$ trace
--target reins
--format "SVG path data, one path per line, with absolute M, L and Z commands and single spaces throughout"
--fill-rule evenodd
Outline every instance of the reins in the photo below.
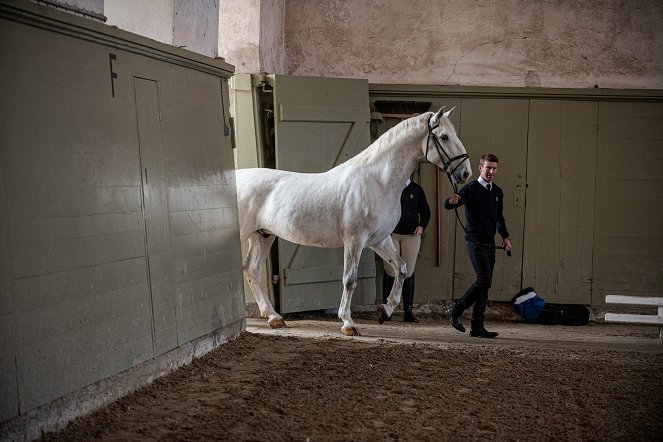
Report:
M 429 117 L 427 125 L 428 127 L 429 135 L 427 141 L 425 157 L 428 159 L 428 150 L 431 137 L 442 162 L 444 167 L 441 168 L 446 174 L 455 194 L 458 190 L 458 186 L 451 178 L 451 176 L 465 160 L 469 160 L 469 155 L 466 153 L 458 155 L 452 158 L 445 152 L 436 136 L 432 130 L 439 126 L 439 123 L 434 126 L 429 125 L 431 117 Z M 457 207 L 454 207 L 456 218 L 465 233 L 465 238 L 476 245 L 490 247 L 505 250 L 505 246 L 499 246 L 495 244 L 488 244 L 480 243 L 475 240 L 471 239 L 465 226 L 460 218 Z M 453 169 L 449 170 L 453 162 L 461 159 Z M 507 256 L 511 257 L 511 251 L 506 251 Z

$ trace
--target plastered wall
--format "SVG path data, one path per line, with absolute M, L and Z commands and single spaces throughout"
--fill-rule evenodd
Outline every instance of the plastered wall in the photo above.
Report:
M 109 24 L 208 56 L 221 56 L 240 73 L 265 72 L 290 75 L 366 78 L 370 83 L 515 87 L 642 89 L 662 89 L 663 82 L 663 2 L 648 0 L 498 0 L 492 1 L 428 0 L 214 0 L 195 2 L 176 0 L 106 0 L 104 6 Z M 214 29 L 211 18 L 219 16 L 218 29 Z
M 220 3 L 219 37 L 218 42 L 219 54 L 228 61 L 235 65 L 237 73 L 255 73 L 259 72 L 282 73 L 284 64 L 284 24 L 285 4 L 284 0 L 225 0 Z
M 106 24 L 171 45 L 175 46 L 210 57 L 217 57 L 218 53 L 219 11 L 219 0 L 199 0 L 195 1 L 181 0 L 144 0 L 138 1 L 128 0 L 105 0 L 104 5 L 104 12 L 107 18 Z
M 663 88 L 663 2 L 647 0 L 589 0 L 580 2 L 573 0 L 506 0 L 484 1 L 450 0 L 285 0 L 284 42 L 285 46 L 284 74 L 366 78 L 372 83 L 442 84 L 446 85 L 528 87 L 619 88 Z
M 166 44 L 172 44 L 173 39 L 174 11 L 174 5 L 173 0 L 145 0 L 138 2 L 131 0 L 106 0 L 104 3 L 104 12 L 107 18 L 106 24 L 153 39 Z
M 284 0 L 262 0 L 260 12 L 260 35 L 259 39 L 260 43 L 260 72 L 270 72 L 279 73 L 283 72 L 285 52 L 284 51 L 284 35 L 285 5 Z
M 220 3 L 219 41 L 218 39 L 219 54 L 227 60 L 232 60 L 236 67 L 236 72 L 248 73 L 260 71 L 260 53 L 259 49 L 260 19 L 260 0 L 225 0 Z

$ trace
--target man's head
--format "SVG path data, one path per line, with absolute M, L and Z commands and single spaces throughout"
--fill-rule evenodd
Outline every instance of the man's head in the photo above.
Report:
M 488 182 L 492 182 L 497 172 L 498 164 L 499 161 L 496 155 L 492 154 L 483 154 L 480 159 L 479 169 L 481 177 Z

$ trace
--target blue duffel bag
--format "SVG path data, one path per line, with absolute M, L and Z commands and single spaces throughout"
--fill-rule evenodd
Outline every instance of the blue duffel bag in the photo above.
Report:
M 523 322 L 530 323 L 536 323 L 544 307 L 545 303 L 544 299 L 538 296 L 531 286 L 522 290 L 512 298 L 512 300 L 514 307 L 521 317 Z

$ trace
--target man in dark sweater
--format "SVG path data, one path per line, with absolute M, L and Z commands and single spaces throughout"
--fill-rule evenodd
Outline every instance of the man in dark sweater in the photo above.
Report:
M 511 245 L 503 213 L 503 190 L 492 182 L 498 169 L 498 158 L 492 154 L 486 154 L 481 157 L 479 167 L 480 175 L 478 179 L 467 184 L 456 193 L 452 194 L 444 203 L 445 209 L 453 209 L 464 205 L 466 217 L 466 246 L 470 260 L 476 273 L 476 280 L 454 306 L 446 311 L 452 326 L 461 332 L 465 332 L 462 320 L 462 312 L 474 304 L 471 325 L 470 336 L 474 337 L 495 338 L 499 333 L 487 331 L 484 326 L 485 311 L 488 298 L 488 292 L 491 286 L 495 259 L 494 237 L 497 232 L 502 238 L 502 245 L 508 253 L 511 249 Z

